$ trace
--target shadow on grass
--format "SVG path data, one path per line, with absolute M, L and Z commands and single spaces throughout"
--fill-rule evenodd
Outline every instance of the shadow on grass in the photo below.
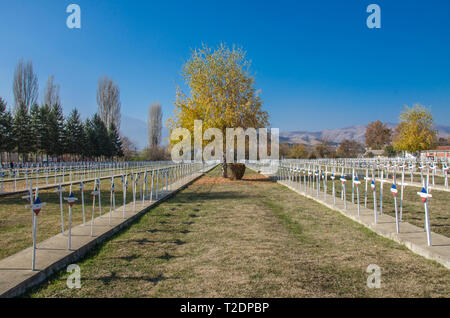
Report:
M 242 179 L 237 181 L 248 182 L 271 182 L 273 183 L 274 181 L 268 178 L 257 178 L 253 179 Z
M 167 279 L 161 274 L 158 275 L 154 277 L 149 276 L 127 277 L 123 277 L 117 276 L 116 272 L 111 272 L 111 274 L 106 276 L 102 276 L 94 278 L 83 278 L 83 280 L 97 281 L 101 281 L 104 285 L 108 285 L 113 282 L 116 281 L 143 281 L 150 282 L 156 284 Z
M 220 192 L 199 192 L 195 194 L 189 193 L 184 193 L 182 192 L 177 194 L 175 200 L 172 202 L 177 203 L 192 203 L 196 201 L 217 200 L 235 200 L 248 198 L 252 197 L 253 198 L 263 197 L 262 196 L 246 195 L 236 191 L 222 191 Z

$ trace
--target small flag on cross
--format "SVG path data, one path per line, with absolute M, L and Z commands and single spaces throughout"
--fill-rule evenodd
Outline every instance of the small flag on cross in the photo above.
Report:
M 75 202 L 76 200 L 77 202 L 77 199 L 74 195 L 72 191 L 69 195 L 69 197 L 63 198 L 68 202 L 69 206 L 73 206 Z
M 391 193 L 392 193 L 395 198 L 398 192 L 398 190 L 395 184 L 393 184 L 391 188 Z
M 94 190 L 91 194 L 94 196 L 96 196 L 100 193 L 99 192 L 97 188 L 96 186 Z
M 425 188 L 424 186 L 421 191 L 416 193 L 421 197 L 421 199 L 424 204 L 426 203 L 428 198 L 431 197 L 432 197 L 432 195 L 428 193 L 426 189 Z
M 32 205 L 31 206 L 31 208 L 35 214 L 36 215 L 38 215 L 42 208 L 46 203 L 41 202 L 40 198 L 38 196 L 34 201 Z M 30 206 L 27 206 L 28 209 Z

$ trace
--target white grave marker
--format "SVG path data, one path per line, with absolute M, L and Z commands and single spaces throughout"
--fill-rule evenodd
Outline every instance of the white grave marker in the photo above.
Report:
M 71 248 L 71 223 L 72 211 L 72 207 L 75 203 L 77 200 L 72 191 L 72 184 L 70 187 L 70 193 L 68 197 L 64 198 L 68 203 L 69 207 L 69 212 L 68 237 L 68 250 L 72 249 Z

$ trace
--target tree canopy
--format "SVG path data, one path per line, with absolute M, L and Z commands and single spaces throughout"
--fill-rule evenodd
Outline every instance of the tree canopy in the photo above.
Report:
M 254 86 L 254 78 L 250 73 L 250 63 L 246 58 L 246 53 L 242 48 L 234 46 L 230 49 L 226 44 L 221 44 L 214 50 L 204 45 L 202 48 L 193 50 L 189 59 L 184 65 L 182 71 L 182 76 L 190 92 L 186 94 L 177 88 L 175 107 L 175 115 L 169 119 L 169 126 L 171 130 L 178 128 L 187 128 L 193 138 L 194 126 L 194 120 L 203 120 L 203 132 L 208 128 L 218 128 L 224 135 L 226 128 L 234 128 L 241 127 L 245 129 L 249 127 L 258 128 L 266 127 L 268 123 L 268 113 L 262 110 L 262 102 Z M 226 159 L 224 150 L 223 162 L 224 166 L 223 175 L 226 176 Z M 223 146 L 227 143 L 224 139 Z
M 393 144 L 396 151 L 406 151 L 416 153 L 423 150 L 431 149 L 437 144 L 437 131 L 433 129 L 434 121 L 430 110 L 421 105 L 417 104 L 412 107 L 405 106 L 404 110 L 400 116 L 400 122 L 396 130 L 394 143 Z
M 61 158 L 65 155 L 69 155 L 73 159 L 88 158 L 92 159 L 120 157 L 124 155 L 122 147 L 122 139 L 114 123 L 107 129 L 104 123 L 97 114 L 83 123 L 80 118 L 80 114 L 75 107 L 68 117 L 64 117 L 61 106 L 57 103 L 52 106 L 33 104 L 28 114 L 25 107 L 18 107 L 13 117 L 10 111 L 6 111 L 6 104 L 0 97 L 0 154 L 4 152 L 17 152 L 24 161 L 28 159 L 28 155 L 35 154 L 35 159 L 39 155 Z
M 358 142 L 354 140 L 350 140 L 346 139 L 340 143 L 336 151 L 336 156 L 342 158 L 355 158 L 357 157 L 364 152 L 364 147 Z
M 392 135 L 392 130 L 389 128 L 379 120 L 370 123 L 366 126 L 365 141 L 366 147 L 370 148 L 374 150 L 378 150 L 383 149 L 386 145 L 390 144 Z

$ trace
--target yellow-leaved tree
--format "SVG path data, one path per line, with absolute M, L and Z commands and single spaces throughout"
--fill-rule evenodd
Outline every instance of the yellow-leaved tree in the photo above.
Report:
M 393 144 L 396 151 L 406 151 L 414 153 L 433 148 L 436 145 L 437 131 L 433 129 L 434 120 L 430 111 L 422 105 L 416 104 L 412 107 L 406 106 L 400 117 L 400 122 L 395 131 Z
M 174 116 L 168 120 L 168 125 L 171 131 L 176 128 L 185 128 L 189 130 L 193 139 L 194 132 L 194 120 L 203 120 L 202 135 L 207 128 L 218 128 L 224 136 L 227 128 L 263 128 L 268 126 L 268 113 L 262 110 L 262 102 L 254 86 L 254 78 L 250 73 L 250 63 L 246 58 L 246 52 L 240 47 L 234 46 L 230 48 L 223 43 L 213 50 L 204 45 L 199 49 L 193 50 L 189 59 L 184 65 L 181 74 L 189 91 L 186 95 L 179 87 L 177 91 Z M 223 168 L 222 173 L 223 177 L 227 177 L 227 165 L 225 153 L 226 140 L 223 140 Z

